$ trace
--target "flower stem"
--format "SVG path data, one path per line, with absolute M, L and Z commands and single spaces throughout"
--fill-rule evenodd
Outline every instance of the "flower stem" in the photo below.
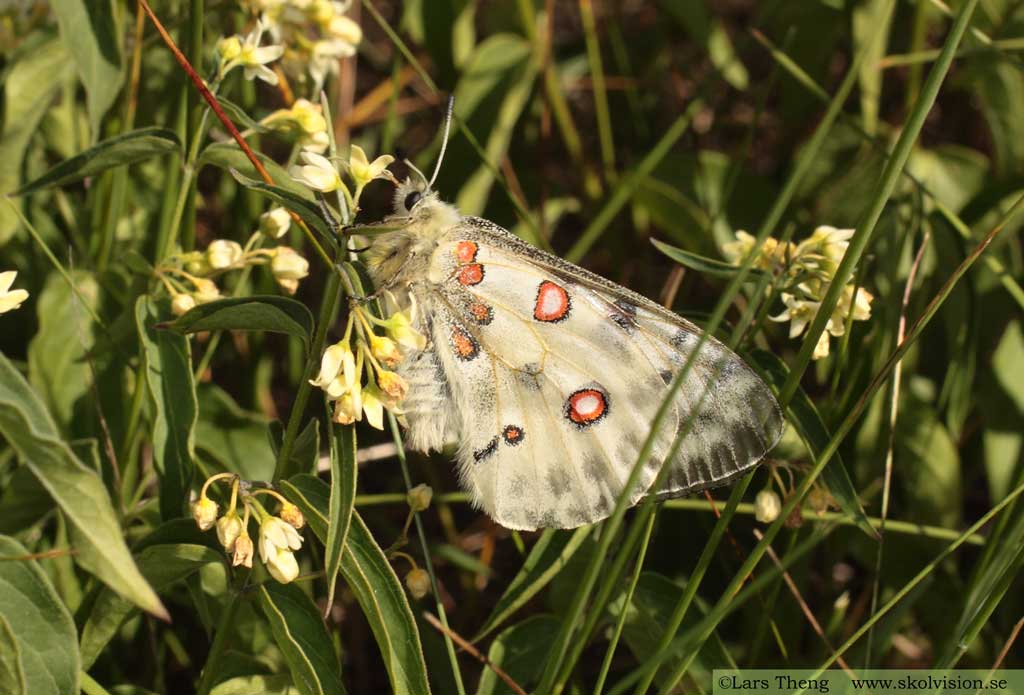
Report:
M 327 277 L 313 342 L 308 353 L 305 374 L 298 388 L 277 460 L 273 478 L 274 483 L 289 474 L 290 459 L 312 388 L 310 381 L 316 378 L 328 331 L 337 307 L 340 287 L 340 278 L 338 272 L 332 272 Z
M 220 620 L 196 691 L 198 695 L 207 695 L 212 687 L 218 670 L 219 663 L 226 649 L 228 641 L 229 628 L 234 621 L 239 605 L 239 597 L 237 593 L 232 592 Z

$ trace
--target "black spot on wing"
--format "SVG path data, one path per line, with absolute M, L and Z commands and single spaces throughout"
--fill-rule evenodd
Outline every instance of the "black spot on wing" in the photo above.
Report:
M 609 314 L 609 318 L 628 334 L 632 334 L 637 327 L 636 318 L 636 307 L 625 300 L 620 299 L 615 301 L 613 305 L 616 308 Z
M 494 454 L 498 446 L 498 437 L 493 437 L 486 446 L 473 452 L 473 458 L 476 463 L 480 463 Z

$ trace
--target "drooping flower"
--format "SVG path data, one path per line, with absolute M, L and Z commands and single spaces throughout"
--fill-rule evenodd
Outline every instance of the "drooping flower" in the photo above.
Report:
M 769 489 L 764 489 L 759 492 L 755 499 L 755 516 L 756 520 L 762 523 L 770 523 L 777 519 L 781 511 L 782 506 L 781 501 L 777 493 Z
M 217 503 L 207 497 L 205 491 L 196 502 L 192 505 L 192 515 L 200 530 L 205 531 L 213 527 L 217 519 L 218 507 Z
M 337 190 L 343 186 L 341 179 L 335 167 L 327 158 L 313 152 L 305 151 L 300 154 L 300 158 L 304 161 L 306 165 L 294 166 L 288 171 L 292 177 L 309 188 L 325 193 Z
M 294 294 L 298 287 L 299 280 L 308 276 L 309 263 L 305 258 L 289 247 L 277 247 L 271 261 L 271 271 L 279 286 L 289 294 Z
M 360 383 L 356 383 L 350 388 L 344 391 L 335 402 L 333 417 L 334 422 L 345 425 L 351 424 L 362 418 L 362 391 Z
M 395 342 L 387 337 L 371 334 L 369 338 L 371 354 L 377 359 L 381 361 L 386 367 L 393 367 L 401 361 L 402 356 Z
M 299 99 L 289 108 L 275 111 L 261 121 L 262 125 L 278 129 L 297 131 L 299 135 L 299 145 L 305 149 L 321 154 L 329 145 L 329 137 L 327 133 L 327 124 L 322 112 L 322 108 L 306 99 Z
M 181 316 L 196 306 L 196 300 L 191 294 L 179 293 L 172 298 L 171 307 L 172 313 L 176 316 Z
M 296 529 L 301 529 L 305 524 L 304 516 L 297 506 L 290 502 L 283 503 L 279 513 L 280 518 Z
M 369 425 L 379 430 L 383 430 L 383 415 L 384 405 L 381 392 L 374 384 L 370 383 L 362 390 L 362 406 L 366 421 Z
M 357 378 L 355 356 L 348 341 L 341 341 L 326 348 L 322 357 L 320 370 L 317 378 L 310 381 L 311 385 L 328 391 L 335 382 L 339 382 L 340 391 L 338 395 L 352 387 Z
M 432 498 L 432 488 L 428 485 L 421 483 L 411 489 L 407 492 L 407 503 L 411 511 L 417 512 L 426 510 L 430 505 Z
M 386 320 L 379 322 L 390 338 L 403 347 L 418 351 L 423 349 L 426 344 L 426 337 L 412 327 L 417 315 L 417 306 L 415 297 L 410 294 L 410 306 L 404 311 L 397 311 L 397 301 L 389 291 L 386 295 L 388 301 L 387 304 L 396 308 Z
M 232 562 L 232 566 L 244 566 L 250 568 L 252 567 L 253 548 L 253 542 L 244 528 L 241 535 L 236 540 L 234 546 L 234 552 Z
M 281 207 L 276 207 L 264 213 L 260 216 L 260 221 L 259 228 L 261 233 L 270 238 L 275 239 L 279 239 L 285 235 L 290 227 L 291 221 L 291 217 L 288 211 Z
M 428 573 L 424 570 L 418 567 L 411 570 L 405 577 L 405 584 L 410 594 L 414 599 L 418 600 L 426 596 L 430 590 L 430 581 Z
M 405 398 L 408 392 L 408 384 L 398 373 L 390 371 L 382 370 L 377 373 L 378 386 L 383 394 L 387 396 L 389 400 L 397 404 Z
M 206 260 L 210 268 L 214 270 L 221 270 L 229 268 L 236 264 L 242 258 L 243 252 L 242 246 L 233 240 L 221 239 L 216 239 L 208 245 L 206 252 Z
M 233 552 L 237 541 L 241 535 L 243 529 L 241 519 L 235 511 L 231 510 L 222 517 L 216 521 L 216 530 L 219 541 L 227 552 Z
M 302 538 L 294 527 L 278 517 L 267 516 L 260 525 L 259 536 L 259 549 L 261 559 L 274 579 L 282 583 L 291 583 L 298 575 L 298 565 L 293 552 L 302 546 Z
M 29 294 L 26 290 L 18 289 L 12 290 L 10 289 L 16 279 L 17 271 L 5 271 L 0 274 L 0 314 L 16 309 L 28 298 Z

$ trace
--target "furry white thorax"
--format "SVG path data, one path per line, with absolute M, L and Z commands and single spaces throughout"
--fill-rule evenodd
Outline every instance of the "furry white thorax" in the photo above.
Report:
M 393 200 L 394 210 L 383 222 L 391 224 L 401 227 L 393 232 L 376 237 L 364 258 L 370 273 L 376 285 L 386 284 L 401 288 L 408 284 L 409 280 L 425 277 L 425 266 L 441 238 L 463 218 L 455 207 L 441 200 L 436 192 L 427 189 L 424 182 L 413 181 L 408 178 L 397 187 Z M 419 197 L 409 209 L 405 204 L 415 193 Z

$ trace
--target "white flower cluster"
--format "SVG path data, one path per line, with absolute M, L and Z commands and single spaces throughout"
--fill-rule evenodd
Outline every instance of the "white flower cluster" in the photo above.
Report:
M 259 230 L 252 235 L 244 248 L 237 241 L 226 239 L 214 239 L 204 251 L 196 251 L 172 255 L 157 268 L 156 274 L 172 298 L 172 310 L 175 315 L 181 315 L 198 305 L 221 298 L 221 291 L 213 279 L 225 273 L 257 265 L 268 265 L 277 285 L 288 294 L 296 293 L 300 280 L 308 276 L 309 262 L 288 245 L 269 248 L 255 248 L 261 236 L 278 240 L 288 231 L 291 221 L 289 213 L 284 208 L 275 208 L 261 215 Z
M 221 473 L 210 477 L 203 485 L 199 498 L 192 506 L 192 516 L 201 530 L 205 531 L 215 527 L 219 542 L 232 557 L 232 565 L 252 568 L 253 542 L 248 532 L 250 517 L 254 515 L 259 523 L 258 544 L 260 559 L 272 577 L 280 583 L 289 583 L 299 575 L 299 567 L 294 552 L 300 549 L 303 541 L 298 531 L 304 526 L 305 521 L 300 509 L 274 490 L 262 488 L 249 492 L 240 491 L 240 479 L 232 473 Z M 207 494 L 209 487 L 215 482 L 225 478 L 231 478 L 231 497 L 227 512 L 218 518 L 219 507 Z M 261 503 L 255 498 L 259 495 L 269 495 L 280 501 L 280 508 L 276 516 L 269 514 Z M 237 510 L 239 500 L 244 509 L 240 517 Z
M 318 377 L 309 383 L 324 390 L 330 400 L 334 402 L 334 421 L 343 424 L 351 424 L 365 416 L 368 423 L 378 429 L 383 429 L 383 410 L 387 409 L 397 415 L 401 415 L 400 404 L 407 394 L 408 385 L 402 377 L 392 370 L 403 359 L 403 350 L 422 350 L 426 343 L 426 338 L 413 327 L 416 320 L 416 304 L 413 298 L 406 310 L 399 310 L 393 294 L 385 293 L 385 305 L 392 309 L 388 319 L 380 320 L 359 306 L 352 307 L 343 339 L 325 349 Z M 385 335 L 377 335 L 374 326 L 383 329 Z
M 819 225 L 809 238 L 797 244 L 780 242 L 771 236 L 766 239 L 754 261 L 755 267 L 786 278 L 781 295 L 786 310 L 770 319 L 779 322 L 790 321 L 790 339 L 801 335 L 817 314 L 824 296 L 847 249 L 854 230 Z M 862 321 L 870 318 L 872 294 L 851 284 L 845 286 L 813 353 L 814 360 L 828 356 L 830 349 L 830 336 L 840 337 L 845 333 L 847 318 Z M 737 231 L 735 241 L 724 245 L 723 254 L 734 264 L 739 265 L 754 248 L 756 238 L 743 231 Z
M 362 40 L 362 30 L 358 24 L 345 15 L 351 3 L 326 0 L 248 0 L 247 5 L 269 32 L 275 41 L 284 47 L 283 67 L 288 74 L 297 79 L 310 78 L 312 82 L 308 93 L 318 93 L 329 75 L 336 73 L 340 59 L 353 56 Z

